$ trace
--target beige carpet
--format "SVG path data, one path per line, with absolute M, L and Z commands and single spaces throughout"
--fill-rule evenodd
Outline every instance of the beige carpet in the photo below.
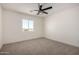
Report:
M 5 54 L 13 55 L 11 54 L 15 55 L 13 54 L 18 55 L 18 54 L 25 55 L 68 55 L 75 54 L 79 54 L 79 48 L 72 46 L 61 43 L 51 40 L 42 38 L 43 39 L 38 39 L 28 40 L 20 42 L 9 44 L 4 45 L 1 50 L 0 53 L 0 54 L 4 54 L 7 55 Z

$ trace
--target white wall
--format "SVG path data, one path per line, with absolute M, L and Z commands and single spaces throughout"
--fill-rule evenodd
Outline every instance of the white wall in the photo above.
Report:
M 4 40 L 4 44 L 9 43 L 21 41 L 35 38 L 43 37 L 43 19 L 38 17 L 27 15 L 16 12 L 8 10 L 3 10 L 3 24 L 4 34 L 3 32 L 4 36 L 3 34 L 4 39 L 3 37 Z M 32 32 L 27 32 L 29 31 L 23 32 L 22 29 L 22 19 L 24 19 L 25 18 L 34 20 L 34 31 Z
M 2 46 L 2 9 L 0 5 L 0 49 Z
M 3 39 L 4 44 L 9 43 L 21 41 L 31 39 L 45 36 L 46 37 L 50 39 L 58 41 L 72 45 L 79 47 L 79 25 L 78 27 L 79 23 L 79 7 L 78 5 L 70 4 L 57 4 L 53 6 L 52 12 L 53 14 L 48 17 L 46 17 L 45 22 L 44 24 L 43 21 L 44 23 L 44 19 L 42 18 L 37 17 L 23 14 L 16 12 L 15 12 L 8 10 L 3 10 L 3 27 L 4 31 L 3 33 L 3 37 L 4 41 Z M 25 17 L 28 19 L 33 19 L 35 23 L 34 26 L 35 29 L 34 32 L 23 32 L 22 29 L 22 19 L 26 18 Z M 43 25 L 45 24 L 45 28 Z
M 61 42 L 72 45 L 79 47 L 79 6 L 76 7 L 76 6 L 73 7 L 72 5 L 72 8 L 67 8 L 64 10 L 56 12 L 50 16 L 46 18 L 45 25 L 45 37 L 47 37 L 47 38 Z

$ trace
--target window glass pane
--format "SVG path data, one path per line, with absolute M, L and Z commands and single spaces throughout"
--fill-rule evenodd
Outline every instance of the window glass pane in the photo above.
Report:
M 33 20 L 29 20 L 29 29 L 30 31 L 33 30 Z
M 22 23 L 23 21 L 22 26 L 23 29 L 28 29 L 28 20 L 23 20 Z
M 23 19 L 22 22 L 22 27 L 24 31 L 33 31 L 33 20 L 29 20 Z

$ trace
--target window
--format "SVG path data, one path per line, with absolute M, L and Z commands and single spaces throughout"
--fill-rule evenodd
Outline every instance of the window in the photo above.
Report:
M 24 31 L 33 31 L 33 20 L 29 20 L 23 19 L 22 22 L 22 27 Z

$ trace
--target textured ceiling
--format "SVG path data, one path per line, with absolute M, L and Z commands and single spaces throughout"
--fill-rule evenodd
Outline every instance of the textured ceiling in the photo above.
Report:
M 37 11 L 32 11 L 34 10 L 38 10 L 38 3 L 4 3 L 6 4 L 2 4 L 3 8 L 11 10 L 20 12 L 25 13 L 32 15 L 33 15 L 44 17 L 48 15 L 45 14 L 36 15 L 37 13 Z M 47 8 L 46 7 L 52 6 L 52 3 L 41 3 L 43 4 L 43 8 Z M 51 9 L 45 12 L 48 12 L 50 15 L 50 12 L 49 11 L 53 10 Z
M 54 8 L 51 9 L 46 11 L 46 12 L 50 13 L 48 15 L 42 14 L 41 15 L 36 15 L 37 14 L 37 11 L 33 11 L 33 10 L 38 10 L 38 3 L 2 3 L 1 5 L 2 5 L 3 8 L 8 9 L 13 11 L 21 12 L 22 13 L 30 14 L 30 15 L 36 15 L 36 16 L 46 17 L 54 13 L 56 13 L 60 11 L 62 11 L 68 9 L 68 8 L 73 8 L 74 6 L 79 6 L 79 4 L 78 3 L 42 3 L 43 4 L 43 8 L 46 8 L 46 7 L 52 6 Z M 32 11 L 33 11 L 33 12 Z

